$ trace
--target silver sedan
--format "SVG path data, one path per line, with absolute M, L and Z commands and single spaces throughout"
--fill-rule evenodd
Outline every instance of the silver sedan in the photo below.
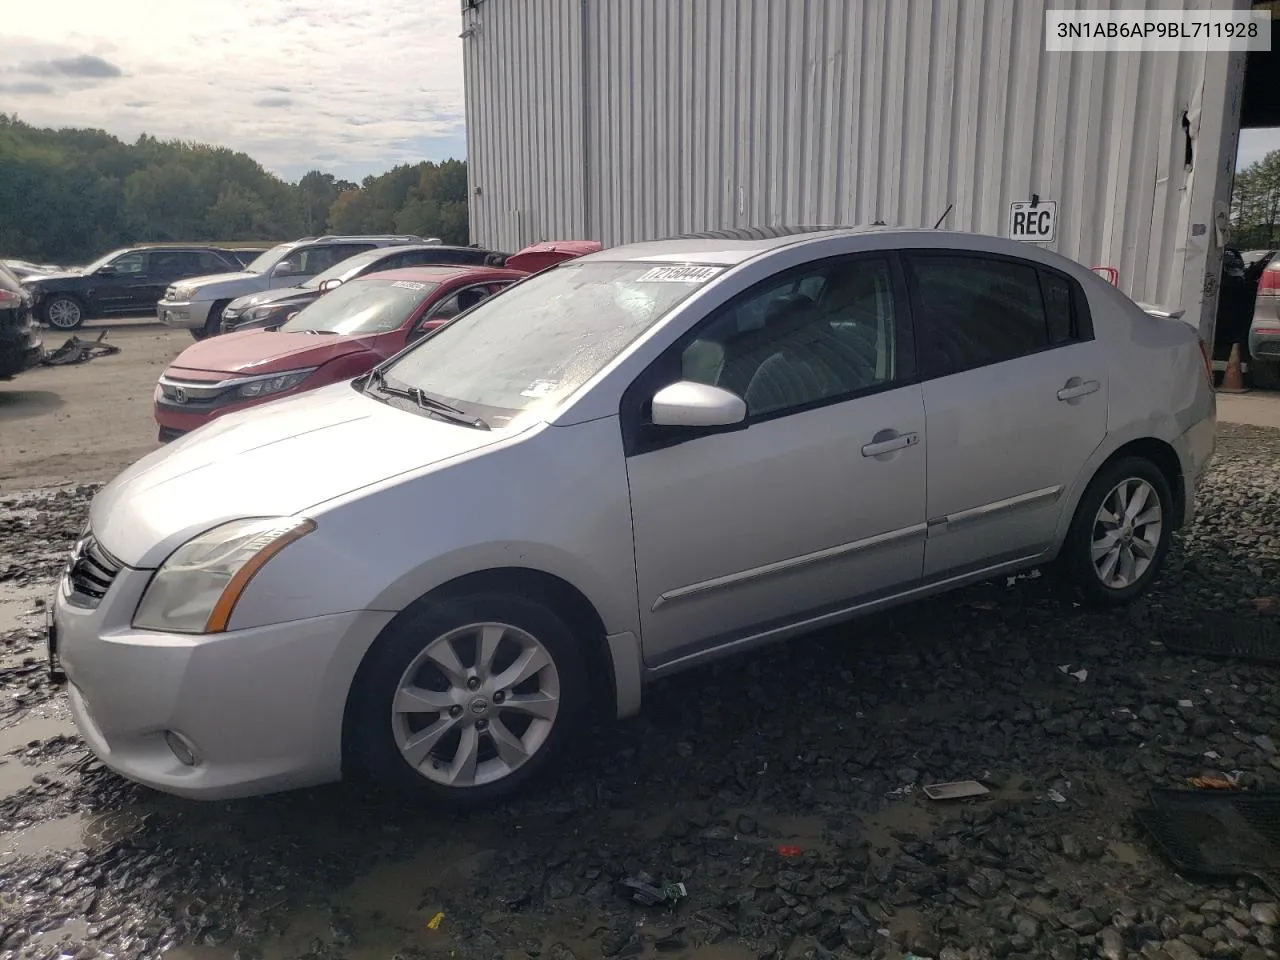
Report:
M 467 805 L 507 795 L 566 752 L 595 704 L 620 717 L 639 711 L 644 684 L 681 669 L 986 578 L 1049 564 L 1093 604 L 1124 604 L 1151 586 L 1214 449 L 1215 404 L 1206 349 L 1183 320 L 1149 315 L 1089 269 L 1045 250 L 1003 239 L 938 231 L 763 229 L 623 246 L 568 262 L 519 282 L 358 379 L 221 418 L 137 462 L 99 493 L 56 598 L 51 648 L 70 680 L 70 705 L 87 742 L 110 768 L 156 788 L 190 797 L 222 798 L 313 784 L 358 771 L 430 800 Z

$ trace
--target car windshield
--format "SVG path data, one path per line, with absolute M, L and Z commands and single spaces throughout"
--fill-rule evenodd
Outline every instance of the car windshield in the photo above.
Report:
M 437 283 L 406 280 L 375 279 L 354 281 L 336 289 L 312 303 L 280 327 L 281 332 L 333 333 L 343 335 L 363 335 L 380 333 L 398 329 L 437 287 Z
M 290 248 L 290 244 L 280 244 L 259 255 L 244 268 L 247 272 L 263 273 L 270 269 Z
M 370 264 L 398 252 L 381 248 L 358 254 L 343 260 L 305 282 L 299 285 L 308 289 L 319 289 L 322 283 L 330 279 L 347 280 L 353 273 L 358 271 Z
M 603 368 L 641 334 L 723 268 L 630 262 L 569 262 L 525 280 L 471 310 L 464 322 L 446 325 L 386 368 L 386 376 L 454 405 L 493 408 L 480 413 L 486 419 L 509 420 L 522 413 L 548 408 L 562 401 Z
M 85 267 L 81 269 L 84 274 L 89 274 L 93 273 L 127 251 L 127 249 L 118 249 L 109 253 Z

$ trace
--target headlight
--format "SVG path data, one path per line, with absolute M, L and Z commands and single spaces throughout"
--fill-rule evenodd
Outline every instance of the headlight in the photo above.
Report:
M 242 593 L 259 570 L 286 546 L 315 529 L 315 522 L 305 518 L 254 518 L 225 523 L 194 538 L 173 552 L 153 575 L 139 603 L 133 619 L 134 628 L 193 634 L 223 633 Z
M 307 368 L 288 372 L 272 377 L 267 377 L 243 384 L 236 390 L 239 395 L 246 398 L 257 397 L 285 391 L 297 385 L 313 372 L 317 368 Z
M 284 314 L 292 305 L 268 305 L 252 307 L 243 312 L 243 319 L 250 321 L 259 321 L 270 318 L 275 314 Z
M 169 299 L 176 300 L 190 300 L 194 295 L 195 291 L 194 287 L 178 285 L 170 288 L 170 295 Z

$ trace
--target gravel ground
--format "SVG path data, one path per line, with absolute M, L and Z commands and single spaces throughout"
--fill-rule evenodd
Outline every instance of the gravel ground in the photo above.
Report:
M 663 682 L 651 689 L 641 718 L 600 731 L 566 769 L 511 805 L 468 818 L 405 808 L 355 784 L 234 803 L 197 804 L 159 796 L 115 778 L 89 757 L 39 670 L 38 606 L 82 520 L 93 487 L 0 501 L 0 597 L 27 598 L 32 616 L 0 631 L 0 890 L 0 957 L 139 957 L 474 958 L 696 957 L 710 960 L 891 957 L 974 958 L 1276 958 L 1280 907 L 1259 883 L 1199 883 L 1177 876 L 1150 847 L 1131 817 L 1149 789 L 1203 774 L 1233 774 L 1247 787 L 1280 786 L 1280 697 L 1272 668 L 1173 655 L 1159 643 L 1161 622 L 1276 615 L 1280 578 L 1280 431 L 1222 425 L 1218 457 L 1201 495 L 1199 520 L 1180 538 L 1156 590 L 1119 615 L 1085 612 L 1036 575 L 985 585 Z M 994 789 L 982 800 L 940 805 L 921 796 L 925 783 L 980 777 Z M 621 881 L 647 873 L 658 886 L 681 882 L 686 895 L 673 905 L 636 904 Z

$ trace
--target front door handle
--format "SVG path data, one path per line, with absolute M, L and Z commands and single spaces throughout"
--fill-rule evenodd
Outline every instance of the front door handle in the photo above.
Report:
M 1066 401 L 1092 394 L 1100 388 L 1100 382 L 1095 380 L 1082 380 L 1076 376 L 1069 380 L 1065 386 L 1057 391 L 1057 400 Z
M 886 437 L 884 435 L 893 431 L 880 431 L 876 436 L 884 439 L 876 439 L 862 446 L 861 453 L 863 457 L 873 457 L 903 449 L 918 443 L 919 437 L 917 433 L 896 434 Z

